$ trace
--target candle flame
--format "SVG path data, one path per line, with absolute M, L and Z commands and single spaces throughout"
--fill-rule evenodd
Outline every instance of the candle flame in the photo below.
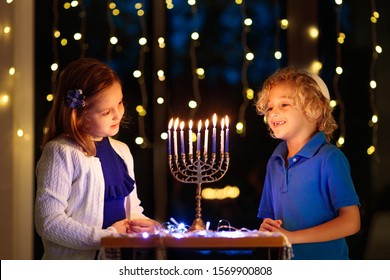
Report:
M 180 124 L 180 129 L 183 130 L 185 125 L 183 120 Z
M 207 131 L 209 125 L 209 121 L 208 118 L 205 122 L 205 127 Z
M 217 121 L 217 116 L 214 112 L 213 119 L 213 126 L 216 127 Z
M 202 127 L 202 123 L 201 119 L 198 123 L 198 132 L 200 132 Z
M 222 118 L 221 123 L 221 128 L 223 131 L 224 128 L 225 120 L 226 119 Z
M 175 122 L 174 123 L 174 130 L 177 130 L 177 128 L 179 124 L 179 118 L 176 118 Z
M 193 126 L 193 122 L 191 119 L 189 122 L 189 129 L 191 130 Z
M 229 119 L 227 115 L 226 114 L 225 119 L 226 128 L 228 128 L 229 124 Z
M 173 118 L 172 118 L 169 123 L 168 126 L 169 131 L 172 127 L 173 123 Z

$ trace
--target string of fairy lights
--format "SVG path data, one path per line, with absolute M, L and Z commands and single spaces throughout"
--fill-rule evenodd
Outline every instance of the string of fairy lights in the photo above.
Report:
M 377 136 L 378 131 L 379 113 L 376 104 L 376 95 L 377 81 L 375 76 L 377 59 L 382 52 L 382 47 L 378 44 L 377 33 L 376 29 L 380 14 L 377 9 L 375 0 L 371 0 L 371 13 L 370 17 L 371 27 L 371 39 L 372 53 L 369 73 L 370 77 L 369 91 L 370 99 L 370 105 L 372 114 L 371 118 L 368 123 L 372 130 L 372 135 L 371 144 L 369 148 L 368 146 L 367 153 L 369 155 L 373 155 L 376 150 L 378 135 Z
M 254 60 L 254 55 L 251 51 L 248 45 L 247 41 L 248 33 L 250 32 L 252 23 L 253 23 L 252 19 L 247 16 L 245 5 L 245 0 L 236 0 L 235 3 L 239 5 L 242 19 L 241 43 L 243 50 L 244 54 L 244 58 L 242 64 L 241 71 L 242 93 L 243 101 L 239 108 L 238 117 L 238 121 L 236 125 L 236 132 L 244 137 L 245 131 L 246 126 L 245 115 L 247 108 L 250 102 L 254 97 L 254 90 L 249 86 L 248 77 L 248 69 L 250 61 Z
M 136 143 L 140 145 L 142 149 L 151 147 L 151 143 L 148 138 L 146 133 L 145 124 L 145 118 L 147 114 L 148 102 L 148 93 L 145 78 L 146 55 L 149 51 L 148 42 L 147 22 L 146 24 L 144 5 L 142 1 L 135 4 L 135 8 L 137 11 L 137 15 L 139 19 L 141 29 L 141 33 L 140 37 L 138 41 L 139 45 L 139 55 L 138 68 L 133 74 L 137 79 L 139 86 L 141 94 L 141 104 L 136 106 L 136 110 L 138 114 L 138 129 L 139 135 L 136 139 Z M 162 76 L 160 72 L 160 80 Z
M 145 119 L 147 115 L 148 101 L 148 94 L 145 79 L 145 58 L 149 48 L 144 3 L 140 1 L 133 5 L 139 18 L 141 33 L 139 40 L 139 56 L 138 67 L 133 72 L 133 76 L 138 82 L 142 101 L 135 108 L 138 115 L 138 136 L 135 141 L 143 148 L 152 147 L 145 131 Z M 51 65 L 52 75 L 52 92 L 56 82 L 59 66 L 59 48 L 67 46 L 71 38 L 66 38 L 59 29 L 59 14 L 58 9 L 62 8 L 66 10 L 79 8 L 78 12 L 80 20 L 80 31 L 73 33 L 73 39 L 79 43 L 80 57 L 85 56 L 88 45 L 85 41 L 87 10 L 83 1 L 72 1 L 66 2 L 59 8 L 59 0 L 53 0 L 53 36 L 52 41 L 53 61 Z M 248 67 L 255 56 L 247 44 L 247 39 L 251 31 L 252 19 L 247 15 L 244 0 L 234 0 L 235 4 L 239 6 L 242 19 L 242 25 L 241 42 L 244 58 L 242 62 L 241 75 L 242 89 L 241 93 L 243 100 L 239 108 L 236 126 L 236 133 L 244 136 L 246 127 L 245 114 L 247 108 L 254 96 L 254 90 L 249 86 L 248 77 Z M 371 23 L 372 55 L 370 69 L 370 104 L 372 115 L 369 124 L 372 130 L 372 145 L 366 150 L 370 156 L 375 152 L 377 141 L 378 119 L 378 111 L 375 104 L 377 82 L 375 78 L 375 70 L 376 62 L 383 49 L 377 44 L 376 26 L 379 19 L 379 13 L 376 9 L 375 1 L 371 0 Z M 337 37 L 336 42 L 336 67 L 333 79 L 333 91 L 336 99 L 330 101 L 331 106 L 338 107 L 339 115 L 338 123 L 340 134 L 336 143 L 340 148 L 345 142 L 345 109 L 338 86 L 340 77 L 343 73 L 341 50 L 342 45 L 346 39 L 346 35 L 340 29 L 341 12 L 343 0 L 335 0 L 337 17 L 336 28 Z M 187 103 L 191 110 L 189 115 L 194 116 L 201 102 L 201 94 L 199 88 L 199 81 L 205 78 L 205 70 L 197 65 L 197 48 L 200 44 L 200 34 L 195 25 L 190 35 L 189 57 L 191 57 L 193 98 Z M 121 12 L 114 1 L 108 1 L 107 6 L 107 19 L 109 27 L 109 42 L 107 42 L 107 59 L 111 59 L 113 49 L 119 40 L 116 36 L 114 23 L 112 17 L 119 16 Z M 286 18 L 279 18 L 274 41 L 274 58 L 279 61 L 283 55 L 280 49 L 279 35 L 281 30 L 287 30 L 289 22 Z M 193 20 L 197 17 L 197 0 L 188 0 L 187 2 L 190 7 Z M 322 67 L 321 62 L 315 60 L 311 66 L 311 70 L 318 73 Z M 161 82 L 166 79 L 164 70 L 160 69 L 156 74 Z M 165 0 L 167 11 L 175 8 L 172 0 Z M 159 47 L 165 48 L 166 38 L 160 37 L 157 42 Z M 318 37 L 318 29 L 312 28 L 308 33 L 314 38 Z M 48 94 L 46 99 L 51 102 L 54 95 Z M 160 98 L 156 102 L 162 106 L 165 101 Z M 167 137 L 163 132 L 161 138 Z
M 342 56 L 341 47 L 344 42 L 346 38 L 345 33 L 341 32 L 341 18 L 342 0 L 335 0 L 336 8 L 336 33 L 337 37 L 336 44 L 336 66 L 335 71 L 333 77 L 333 91 L 336 97 L 336 100 L 331 100 L 329 104 L 333 107 L 338 107 L 339 113 L 338 123 L 339 131 L 339 137 L 336 143 L 337 147 L 341 147 L 344 145 L 345 141 L 346 130 L 345 125 L 345 107 L 339 88 L 339 79 L 343 72 L 342 61 Z

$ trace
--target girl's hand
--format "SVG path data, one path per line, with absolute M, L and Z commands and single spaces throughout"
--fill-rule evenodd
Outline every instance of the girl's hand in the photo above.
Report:
M 157 230 L 161 229 L 161 225 L 157 222 L 151 219 L 136 219 L 138 220 L 133 220 L 129 221 L 129 228 L 127 232 L 130 233 L 132 232 L 137 233 L 144 232 L 153 233 Z
M 111 227 L 114 227 L 118 233 L 122 234 L 127 233 L 130 227 L 129 220 L 130 219 L 124 219 L 114 223 Z

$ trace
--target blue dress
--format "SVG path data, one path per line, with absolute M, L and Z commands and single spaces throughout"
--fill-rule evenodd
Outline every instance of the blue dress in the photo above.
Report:
M 280 143 L 268 161 L 266 177 L 259 207 L 258 218 L 263 218 L 282 219 L 285 230 L 292 231 L 309 228 L 326 222 L 335 218 L 338 214 L 338 208 L 360 204 L 350 173 L 350 167 L 347 159 L 340 149 L 326 141 L 324 132 L 318 132 L 295 156 L 289 159 L 288 168 L 285 163 L 285 157 L 287 153 L 287 146 L 285 141 Z M 294 259 L 348 259 L 348 247 L 344 237 L 333 241 L 315 243 L 293 244 Z
M 105 185 L 104 215 L 102 228 L 105 229 L 114 223 L 127 217 L 126 216 L 124 204 L 124 200 L 133 190 L 135 181 L 129 176 L 127 168 L 123 160 L 115 151 L 110 144 L 109 140 L 106 136 L 101 142 L 95 142 L 97 151 L 96 156 L 101 162 Z

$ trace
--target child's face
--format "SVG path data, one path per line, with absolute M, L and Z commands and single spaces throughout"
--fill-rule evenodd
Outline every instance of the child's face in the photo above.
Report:
M 120 123 L 124 113 L 123 97 L 121 85 L 116 81 L 113 85 L 107 88 L 101 92 L 94 102 L 92 107 L 87 113 L 88 124 L 87 122 L 88 131 L 94 140 L 97 141 L 101 140 L 104 137 L 117 135 L 120 127 Z
M 312 136 L 316 128 L 315 124 L 309 121 L 303 111 L 299 111 L 294 104 L 293 93 L 290 85 L 286 84 L 279 84 L 270 89 L 266 116 L 268 124 L 273 132 L 273 133 L 276 138 L 288 141 L 305 141 Z

